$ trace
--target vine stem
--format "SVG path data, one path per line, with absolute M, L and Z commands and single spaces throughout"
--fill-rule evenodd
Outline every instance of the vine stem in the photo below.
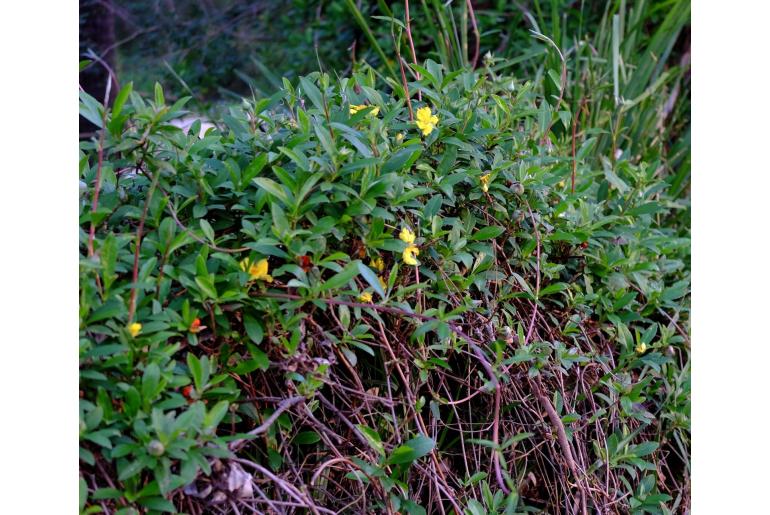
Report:
M 136 285 L 138 280 L 139 264 L 139 257 L 144 227 L 150 204 L 154 192 L 158 185 L 160 174 L 159 169 L 152 177 L 151 183 L 137 230 L 135 242 L 134 260 L 132 274 L 132 283 L 129 301 L 128 323 L 132 324 L 136 309 L 136 293 L 137 295 Z
M 105 67 L 109 75 L 105 89 L 105 94 L 102 109 L 102 125 L 98 143 L 97 152 L 98 158 L 93 197 L 92 196 L 91 216 L 87 248 L 89 257 L 94 256 L 94 251 L 95 227 L 94 218 L 98 205 L 101 186 L 104 150 L 104 145 L 107 121 L 107 106 L 109 102 L 113 79 L 117 87 L 117 80 L 112 70 L 104 60 L 94 55 L 95 60 Z
M 404 61 L 401 55 L 399 48 L 399 43 L 396 39 L 391 25 L 391 34 L 393 41 L 396 54 L 399 65 L 402 82 L 404 89 L 404 93 L 409 111 L 410 121 L 414 121 L 414 117 L 408 85 L 406 77 L 404 65 Z M 419 95 L 419 89 L 418 92 Z

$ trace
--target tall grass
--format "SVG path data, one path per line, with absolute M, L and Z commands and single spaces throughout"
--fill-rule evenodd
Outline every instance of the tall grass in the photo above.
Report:
M 487 62 L 492 73 L 541 78 L 546 80 L 535 81 L 553 112 L 562 111 L 563 124 L 554 126 L 554 138 L 572 138 L 572 117 L 577 117 L 576 126 L 578 173 L 601 165 L 606 160 L 611 166 L 620 159 L 646 161 L 658 174 L 664 174 L 677 195 L 689 187 L 690 168 L 689 77 L 689 31 L 690 5 L 689 0 L 672 0 L 661 2 L 639 1 L 630 6 L 626 1 L 588 2 L 567 2 L 559 0 L 512 3 L 499 2 L 490 8 L 475 12 L 468 9 L 472 2 L 457 1 L 419 0 L 420 9 L 411 8 L 412 24 L 420 61 L 429 57 L 453 71 L 472 66 L 475 33 L 470 29 L 472 16 L 478 19 L 482 56 L 488 52 L 486 60 L 479 58 L 478 67 Z M 376 14 L 403 19 L 402 5 L 388 6 L 384 1 L 365 3 L 360 10 L 352 0 L 345 0 L 348 8 L 378 56 L 382 59 L 393 82 L 399 83 L 400 79 L 387 56 L 395 53 L 387 39 L 376 36 L 384 30 Z M 561 85 L 562 63 L 560 55 L 566 59 L 566 83 Z M 545 39 L 550 40 L 561 52 L 556 51 Z M 404 47 L 400 54 L 410 55 Z

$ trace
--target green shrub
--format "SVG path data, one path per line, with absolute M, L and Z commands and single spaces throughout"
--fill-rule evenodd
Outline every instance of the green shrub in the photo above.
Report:
M 475 514 L 537 509 L 552 512 L 583 502 L 591 512 L 616 499 L 618 508 L 664 513 L 687 501 L 689 430 L 689 203 L 671 186 L 674 177 L 643 161 L 592 156 L 592 137 L 576 149 L 576 183 L 572 192 L 571 114 L 544 101 L 539 83 L 521 83 L 480 70 L 451 72 L 428 60 L 408 107 L 398 86 L 391 95 L 376 88 L 372 69 L 338 80 L 315 73 L 271 97 L 235 106 L 201 139 L 196 125 L 186 134 L 168 122 L 184 114 L 185 98 L 168 107 L 159 86 L 150 102 L 125 87 L 109 110 L 82 93 L 80 113 L 103 128 L 102 139 L 81 143 L 80 179 L 85 183 L 80 212 L 81 500 L 86 509 L 181 511 L 191 502 L 221 501 L 204 486 L 226 492 L 227 503 L 250 502 L 222 486 L 229 464 L 238 463 L 261 478 L 254 486 L 269 499 L 333 509 L 420 512 L 442 509 Z M 425 136 L 409 115 L 426 106 L 439 120 Z M 417 247 L 418 266 L 408 264 L 407 248 Z

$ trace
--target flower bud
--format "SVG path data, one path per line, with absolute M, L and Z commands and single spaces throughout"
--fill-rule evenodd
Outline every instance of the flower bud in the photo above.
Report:
M 147 449 L 148 453 L 153 456 L 157 457 L 163 455 L 165 451 L 165 447 L 161 442 L 157 440 L 153 440 L 148 444 Z

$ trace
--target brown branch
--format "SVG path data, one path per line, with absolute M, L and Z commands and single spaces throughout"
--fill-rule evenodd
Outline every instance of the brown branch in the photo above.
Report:
M 399 64 L 402 82 L 404 89 L 404 93 L 408 108 L 409 111 L 410 121 L 414 121 L 414 117 L 407 80 L 404 67 L 404 61 L 400 54 L 399 45 L 395 38 L 395 36 L 391 26 L 391 33 L 397 58 Z M 419 89 L 418 92 L 419 95 Z
M 538 374 L 534 387 L 534 392 L 539 401 L 549 418 L 556 431 L 559 443 L 562 450 L 562 454 L 568 467 L 576 481 L 581 494 L 581 501 L 583 514 L 585 515 L 587 511 L 585 495 L 578 470 L 573 457 L 573 450 L 566 435 L 566 431 L 564 425 L 549 398 L 544 393 L 541 378 Z
M 92 196 L 91 217 L 88 241 L 88 256 L 92 257 L 94 253 L 93 243 L 95 238 L 95 228 L 94 217 L 98 207 L 99 195 L 101 187 L 101 180 L 103 164 L 104 148 L 107 121 L 107 112 L 113 80 L 115 82 L 116 88 L 119 87 L 117 80 L 113 71 L 107 63 L 99 57 L 94 54 L 91 56 L 106 69 L 110 78 L 106 82 L 105 93 L 103 102 L 102 125 L 98 143 L 97 153 L 98 158 L 93 197 Z
M 136 234 L 133 266 L 132 275 L 132 284 L 130 292 L 128 319 L 128 324 L 132 323 L 136 308 L 136 298 L 139 267 L 139 257 L 141 246 L 144 227 L 150 204 L 154 191 L 158 185 L 160 174 L 160 169 L 153 175 L 151 184 L 147 196 Z

